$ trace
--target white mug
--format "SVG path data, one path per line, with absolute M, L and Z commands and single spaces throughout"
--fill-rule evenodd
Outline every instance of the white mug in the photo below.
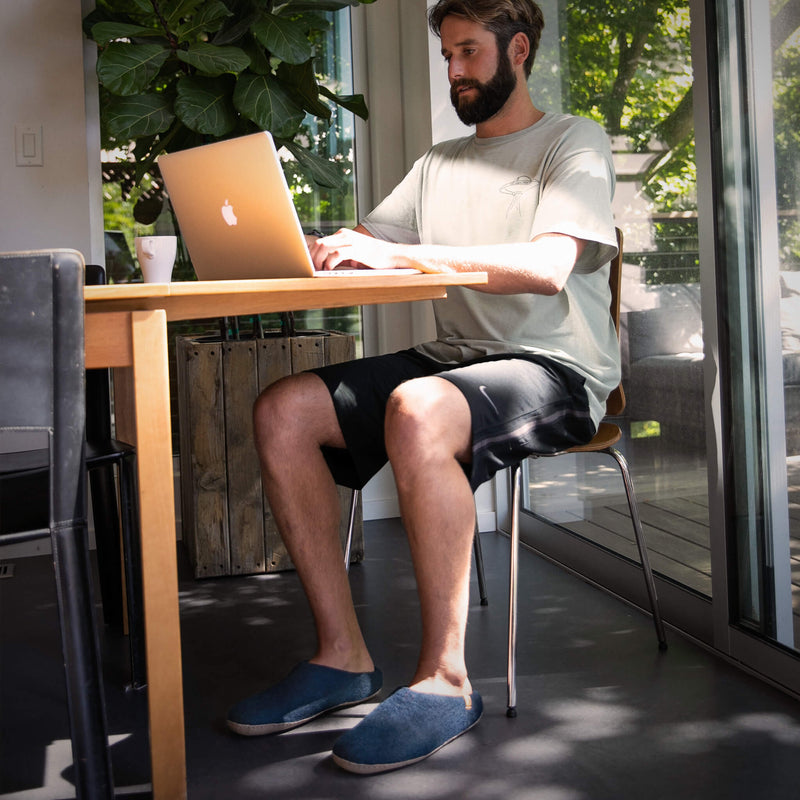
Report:
M 137 258 L 141 269 L 144 281 L 152 283 L 166 283 L 170 282 L 177 251 L 177 237 L 173 235 L 149 236 L 135 237 L 135 246 Z

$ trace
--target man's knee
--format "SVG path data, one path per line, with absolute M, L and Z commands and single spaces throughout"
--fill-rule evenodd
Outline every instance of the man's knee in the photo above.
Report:
M 435 376 L 410 380 L 397 387 L 388 400 L 385 423 L 385 438 L 390 457 L 396 445 L 402 445 L 404 449 L 415 444 L 426 448 L 441 447 L 460 453 L 469 443 L 471 424 L 469 407 L 460 391 L 450 382 Z
M 297 425 L 303 409 L 309 404 L 306 398 L 315 388 L 306 374 L 299 374 L 284 377 L 271 384 L 263 390 L 254 403 L 253 414 L 254 426 L 257 434 L 269 432 L 278 433 L 285 431 Z
M 300 373 L 282 378 L 266 388 L 256 399 L 253 410 L 254 429 L 257 443 L 268 440 L 274 443 L 282 438 L 291 441 L 306 440 L 333 446 L 342 446 L 341 434 L 332 401 L 324 382 L 313 373 Z

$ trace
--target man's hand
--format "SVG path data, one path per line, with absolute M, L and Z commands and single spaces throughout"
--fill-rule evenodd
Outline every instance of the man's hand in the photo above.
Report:
M 411 267 L 425 271 L 436 271 L 431 268 L 426 268 L 409 257 L 405 246 L 377 239 L 368 234 L 357 230 L 341 229 L 332 235 L 313 240 L 308 247 L 316 270 L 332 270 L 339 266 L 357 268 L 361 267 L 379 270 L 401 267 Z

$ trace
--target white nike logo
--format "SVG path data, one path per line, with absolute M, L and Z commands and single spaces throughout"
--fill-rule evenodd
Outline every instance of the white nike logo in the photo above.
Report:
M 494 411 L 497 413 L 497 408 L 488 393 L 486 385 L 480 385 L 479 390 L 489 403 Z

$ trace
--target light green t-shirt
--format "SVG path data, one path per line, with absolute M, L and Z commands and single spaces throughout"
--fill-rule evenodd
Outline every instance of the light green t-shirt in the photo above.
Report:
M 585 376 L 592 417 L 597 424 L 605 413 L 605 398 L 620 380 L 619 347 L 610 312 L 609 263 L 617 248 L 611 205 L 615 180 L 608 139 L 598 124 L 584 118 L 548 113 L 532 127 L 506 136 L 484 139 L 473 136 L 440 143 L 417 161 L 407 176 L 362 223 L 374 237 L 397 242 L 463 246 L 523 242 L 545 233 L 563 233 L 588 241 L 563 290 L 554 296 L 532 294 L 494 295 L 459 287 L 449 287 L 447 299 L 433 301 L 438 339 L 418 346 L 418 350 L 443 363 L 460 362 L 485 355 L 512 352 L 543 354 Z

